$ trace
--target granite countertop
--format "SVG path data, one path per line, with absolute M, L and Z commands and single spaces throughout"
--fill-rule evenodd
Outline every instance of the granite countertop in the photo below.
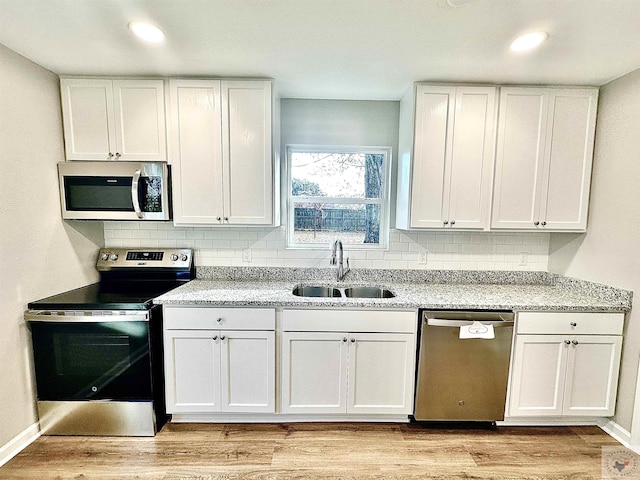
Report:
M 545 273 L 536 278 L 507 276 L 496 276 L 496 272 L 491 272 L 484 276 L 475 271 L 472 275 L 456 274 L 447 281 L 446 275 L 435 278 L 404 278 L 387 274 L 370 274 L 371 280 L 367 281 L 357 277 L 340 282 L 331 281 L 320 275 L 308 275 L 316 278 L 302 280 L 281 275 L 267 275 L 275 279 L 264 279 L 264 271 L 257 275 L 246 275 L 235 272 L 222 278 L 198 278 L 155 299 L 154 303 L 168 305 L 198 305 L 290 307 L 306 308 L 311 307 L 403 309 L 430 308 L 556 311 L 628 311 L 631 306 L 631 292 Z M 391 290 L 397 296 L 387 299 L 300 297 L 293 295 L 292 290 L 297 285 L 318 285 L 342 288 L 359 285 L 382 286 Z

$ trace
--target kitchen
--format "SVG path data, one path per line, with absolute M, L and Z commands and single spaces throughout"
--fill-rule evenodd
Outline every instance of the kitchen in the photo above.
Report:
M 304 82 L 289 85 L 279 72 L 283 66 L 271 56 L 271 67 L 223 67 L 214 69 L 192 66 L 179 72 L 165 72 L 162 67 L 153 67 L 158 51 L 134 44 L 125 30 L 122 34 L 137 60 L 144 59 L 150 63 L 135 73 L 142 76 L 263 76 L 274 77 L 276 88 L 288 92 L 281 101 L 281 144 L 387 145 L 398 146 L 399 101 L 413 81 L 436 80 L 444 83 L 596 85 L 600 87 L 588 228 L 586 233 L 480 233 L 475 262 L 449 249 L 466 241 L 464 234 L 435 231 L 424 233 L 390 229 L 389 250 L 363 253 L 346 246 L 353 272 L 367 268 L 394 268 L 418 270 L 521 270 L 545 271 L 634 291 L 638 283 L 637 216 L 632 209 L 638 199 L 634 180 L 638 178 L 636 155 L 639 146 L 634 126 L 638 124 L 638 62 L 633 60 L 633 40 L 619 45 L 632 59 L 597 78 L 588 76 L 597 62 L 616 64 L 624 55 L 609 57 L 608 52 L 618 44 L 589 45 L 595 53 L 577 58 L 573 68 L 560 68 L 570 59 L 560 56 L 553 61 L 557 76 L 536 77 L 537 64 L 529 65 L 525 57 L 516 58 L 517 65 L 492 78 L 490 63 L 474 67 L 473 77 L 463 65 L 471 60 L 459 48 L 447 53 L 456 56 L 456 62 L 440 60 L 448 69 L 433 75 L 428 65 L 416 73 L 404 72 L 398 89 L 384 96 L 369 90 L 371 83 L 361 78 L 349 88 L 333 94 L 321 90 L 324 83 L 349 83 L 337 73 L 313 70 Z M 36 422 L 29 331 L 22 318 L 27 302 L 97 281 L 95 263 L 98 247 L 143 247 L 192 245 L 196 250 L 196 266 L 329 267 L 330 247 L 317 250 L 286 250 L 285 228 L 193 227 L 151 222 L 62 222 L 55 165 L 65 158 L 58 74 L 135 75 L 133 70 L 106 65 L 98 68 L 64 66 L 52 73 L 36 65 L 47 59 L 29 61 L 10 50 L 12 42 L 25 34 L 14 31 L 21 25 L 10 14 L 24 7 L 4 2 L 6 22 L 13 18 L 13 26 L 3 24 L 2 75 L 2 112 L 2 151 L 2 273 L 3 281 L 1 322 L 3 362 L 0 379 L 1 415 L 0 444 L 11 448 L 33 437 Z M 633 311 L 627 316 L 615 421 L 617 436 L 636 446 L 639 442 L 639 415 L 634 415 L 638 364 L 637 323 Z M 617 12 L 601 11 L 608 2 L 595 2 L 593 15 L 612 20 L 609 36 L 622 34 L 624 25 L 638 25 L 633 2 L 620 2 Z M 450 23 L 460 16 L 468 19 L 487 9 L 500 9 L 491 2 L 476 1 L 457 8 L 445 8 L 435 1 L 428 12 Z M 407 17 L 389 18 L 388 30 L 401 36 Z M 350 71 L 347 58 L 338 59 L 331 72 Z M 547 11 L 532 18 L 550 18 L 558 2 L 547 2 Z M 41 51 L 52 49 L 43 33 L 35 41 Z M 505 32 L 506 41 L 530 25 L 513 21 L 521 27 Z M 372 21 L 383 22 L 385 10 L 372 10 Z M 353 19 L 360 2 L 354 2 L 344 17 Z M 521 251 L 530 254 L 525 268 L 519 264 Z M 420 263 L 419 247 L 427 251 L 426 265 Z M 244 249 L 251 249 L 251 262 L 242 262 Z M 67 11 L 60 5 L 48 15 L 62 15 Z M 344 28 L 340 40 L 348 43 L 351 37 Z M 309 60 L 297 56 L 291 63 L 305 64 Z M 395 181 L 391 182 L 390 198 L 396 198 Z M 381 68 L 379 60 L 368 58 L 371 65 Z M 581 7 L 572 2 L 570 11 L 581 11 Z M 410 59 L 420 52 L 402 52 Z M 250 11 L 240 18 L 250 23 Z M 255 55 L 243 61 L 250 65 L 255 61 Z M 121 2 L 114 2 L 114 9 L 124 8 Z M 306 43 L 308 50 L 324 55 Z M 367 58 L 367 48 L 359 52 Z

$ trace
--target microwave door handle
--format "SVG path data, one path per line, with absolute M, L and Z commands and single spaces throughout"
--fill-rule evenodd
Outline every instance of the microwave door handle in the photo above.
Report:
M 138 188 L 139 182 L 141 175 L 141 170 L 139 169 L 135 171 L 132 180 L 131 192 L 132 198 L 132 202 L 134 210 L 138 218 L 141 219 L 143 218 L 143 213 L 141 210 L 139 201 Z

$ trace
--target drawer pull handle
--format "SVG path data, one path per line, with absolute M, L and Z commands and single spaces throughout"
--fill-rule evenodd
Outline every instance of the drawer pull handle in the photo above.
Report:
M 571 341 L 569 340 L 564 340 L 564 343 L 568 345 L 572 344 L 571 343 Z
M 343 337 L 343 341 L 342 339 L 343 342 L 347 342 L 347 337 Z
M 216 321 L 219 323 L 221 323 L 223 319 L 220 317 L 219 319 L 218 317 Z
M 351 342 L 354 343 L 356 342 L 356 339 L 355 338 L 351 338 Z
M 220 341 L 224 341 L 226 337 L 223 335 L 221 335 L 220 339 L 222 340 Z
M 214 337 L 213 335 L 213 340 L 216 341 L 218 337 L 216 334 Z
M 571 343 L 574 345 L 578 345 L 579 343 L 577 340 L 573 340 Z
M 572 327 L 576 327 L 577 325 L 577 323 L 575 322 L 571 322 L 570 325 Z

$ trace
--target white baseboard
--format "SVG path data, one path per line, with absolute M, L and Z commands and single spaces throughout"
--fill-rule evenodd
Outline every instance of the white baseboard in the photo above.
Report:
M 0 448 L 0 467 L 10 460 L 39 437 L 40 435 L 39 423 L 37 421 L 15 437 L 6 444 Z
M 601 429 L 624 445 L 627 448 L 631 450 L 640 455 L 640 445 L 631 445 L 631 433 L 612 420 L 604 420 L 600 426 Z

